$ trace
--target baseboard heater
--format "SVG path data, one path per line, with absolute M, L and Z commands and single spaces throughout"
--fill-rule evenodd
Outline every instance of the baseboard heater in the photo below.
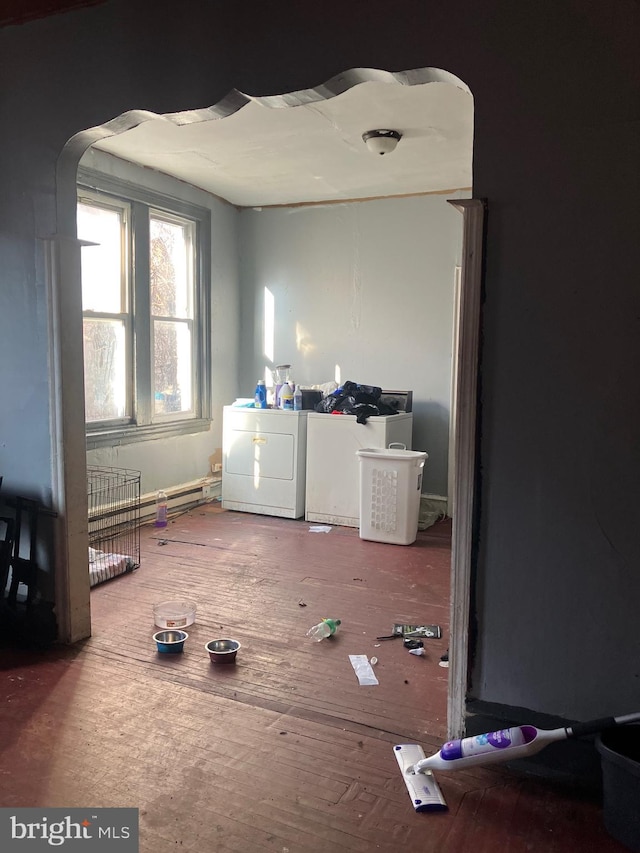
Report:
M 221 479 L 207 478 L 199 481 L 183 484 L 177 487 L 165 489 L 169 514 L 176 511 L 185 511 L 191 508 L 219 499 L 221 495 Z M 140 507 L 141 521 L 145 523 L 155 519 L 156 507 L 156 493 L 149 493 L 142 496 Z

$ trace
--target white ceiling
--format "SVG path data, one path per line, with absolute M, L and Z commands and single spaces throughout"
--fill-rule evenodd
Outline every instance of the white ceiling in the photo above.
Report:
M 369 69 L 356 69 L 334 78 L 318 88 L 258 99 L 234 92 L 212 108 L 165 115 L 130 113 L 96 130 L 105 135 L 94 147 L 133 162 L 179 178 L 241 207 L 252 207 L 346 200 L 470 189 L 472 182 L 473 98 L 458 79 L 435 68 L 393 73 Z M 361 139 L 365 131 L 378 128 L 398 130 L 403 135 L 395 151 L 383 156 L 372 154 Z

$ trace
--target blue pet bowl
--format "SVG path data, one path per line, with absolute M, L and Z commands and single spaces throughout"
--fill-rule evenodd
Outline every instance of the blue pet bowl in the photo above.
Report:
M 188 636 L 187 632 L 180 630 L 165 630 L 154 633 L 153 638 L 157 645 L 157 651 L 160 653 L 183 653 L 184 643 Z

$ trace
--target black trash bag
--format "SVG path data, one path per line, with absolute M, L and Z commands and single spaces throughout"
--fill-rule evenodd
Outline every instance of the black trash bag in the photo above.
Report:
M 350 381 L 346 381 L 340 388 L 323 398 L 316 406 L 316 411 L 320 412 L 329 413 L 336 411 L 344 411 L 351 413 L 350 409 L 361 403 L 375 405 L 381 394 L 381 389 L 373 386 L 366 386 Z
M 364 424 L 370 416 L 393 414 L 398 413 L 396 409 L 379 400 L 382 392 L 380 387 L 364 385 L 347 380 L 341 387 L 331 394 L 323 398 L 315 407 L 315 411 L 322 413 L 331 413 L 336 411 L 348 414 L 356 415 L 358 423 Z
M 352 409 L 349 410 L 348 414 L 356 415 L 357 424 L 366 424 L 368 417 L 375 416 L 381 414 L 378 406 L 366 403 L 355 403 Z

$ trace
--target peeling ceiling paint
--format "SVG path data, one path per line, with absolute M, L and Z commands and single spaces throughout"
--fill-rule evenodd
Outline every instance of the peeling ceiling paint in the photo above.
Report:
M 132 110 L 95 130 L 101 138 L 94 147 L 118 157 L 176 177 L 216 195 L 241 208 L 339 201 L 470 189 L 472 182 L 473 97 L 466 86 L 452 75 L 438 69 L 426 68 L 395 73 L 372 69 L 352 69 L 313 89 L 259 98 L 234 91 L 213 107 L 163 115 Z M 395 151 L 383 156 L 372 154 L 362 140 L 362 133 L 375 128 L 395 129 L 403 135 Z

